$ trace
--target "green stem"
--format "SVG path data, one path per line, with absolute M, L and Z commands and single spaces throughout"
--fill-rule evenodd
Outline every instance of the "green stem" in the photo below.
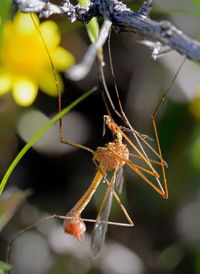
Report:
M 97 18 L 92 18 L 88 24 L 86 24 L 86 27 L 88 34 L 89 37 L 91 42 L 93 43 L 97 40 L 99 33 L 99 26 L 97 20 Z M 89 0 L 78 0 L 79 4 L 84 7 L 88 7 L 90 5 L 91 1 Z

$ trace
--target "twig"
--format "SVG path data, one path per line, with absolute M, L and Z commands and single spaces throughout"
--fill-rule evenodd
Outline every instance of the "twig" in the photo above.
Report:
M 16 7 L 23 12 L 36 12 L 42 17 L 48 17 L 53 14 L 62 14 L 71 22 L 79 21 L 85 24 L 89 22 L 94 16 L 100 16 L 111 21 L 116 32 L 120 32 L 124 31 L 129 32 L 133 32 L 143 39 L 155 42 L 160 42 L 163 46 L 167 46 L 194 61 L 200 61 L 200 43 L 197 41 L 185 35 L 182 31 L 177 28 L 169 21 L 163 21 L 157 22 L 149 18 L 151 12 L 152 0 L 145 0 L 140 9 L 136 12 L 131 11 L 125 4 L 116 0 L 94 0 L 88 8 L 84 8 L 79 5 L 73 5 L 67 0 L 66 0 L 60 5 L 51 4 L 48 0 L 13 0 Z

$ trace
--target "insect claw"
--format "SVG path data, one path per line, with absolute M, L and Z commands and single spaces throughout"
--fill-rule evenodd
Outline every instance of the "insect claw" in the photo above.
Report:
M 167 193 L 163 193 L 163 194 L 162 198 L 166 200 L 168 199 L 168 194 Z

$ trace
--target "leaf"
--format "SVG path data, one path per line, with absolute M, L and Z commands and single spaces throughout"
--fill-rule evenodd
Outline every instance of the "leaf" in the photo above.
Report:
M 9 19 L 9 15 L 11 4 L 11 0 L 1 0 L 0 9 L 0 47 L 2 42 L 3 36 L 2 38 L 3 34 L 3 29 L 5 22 Z
M 4 262 L 0 261 L 0 274 L 5 274 L 9 271 L 11 270 L 12 266 L 11 265 Z

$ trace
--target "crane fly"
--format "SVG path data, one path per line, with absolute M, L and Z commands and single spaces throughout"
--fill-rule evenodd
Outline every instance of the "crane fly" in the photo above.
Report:
M 99 253 L 104 243 L 106 233 L 108 224 L 113 225 L 130 227 L 134 225 L 132 220 L 117 194 L 115 190 L 117 175 L 121 173 L 122 169 L 125 164 L 129 166 L 144 182 L 150 186 L 159 194 L 164 198 L 167 199 L 168 195 L 167 184 L 163 188 L 160 181 L 160 177 L 153 165 L 166 165 L 164 160 L 158 161 L 152 160 L 146 157 L 140 150 L 128 137 L 123 131 L 121 127 L 117 125 L 111 117 L 105 114 L 104 119 L 106 125 L 112 133 L 114 141 L 109 143 L 103 147 L 98 147 L 95 151 L 87 147 L 80 145 L 78 147 L 93 153 L 93 160 L 98 169 L 95 176 L 86 192 L 68 213 L 64 216 L 55 215 L 49 216 L 30 226 L 21 231 L 14 240 L 12 240 L 9 246 L 9 250 L 16 239 L 25 232 L 34 227 L 40 222 L 54 218 L 64 219 L 63 223 L 64 231 L 69 234 L 73 235 L 76 239 L 80 240 L 84 237 L 86 229 L 85 222 L 93 222 L 95 223 L 92 235 L 91 247 L 93 256 L 96 257 Z M 81 217 L 83 211 L 92 198 L 98 187 L 103 180 L 107 183 L 107 188 L 96 219 L 85 219 Z M 111 209 L 113 197 L 114 197 L 121 208 L 128 222 L 129 223 L 122 223 L 109 221 L 109 217 Z M 130 158 L 143 160 L 147 167 L 137 164 L 130 160 Z M 111 180 L 106 179 L 107 173 L 113 170 L 113 174 Z M 154 178 L 158 184 L 157 186 L 145 175 L 147 174 Z M 60 137 L 62 143 L 67 144 L 72 143 L 62 139 L 62 130 Z M 134 152 L 133 154 L 129 151 L 128 144 Z M 126 141 L 127 145 L 123 143 L 123 139 Z M 73 147 L 77 145 L 73 143 Z
M 116 93 L 118 101 L 120 112 L 116 109 L 108 90 L 104 74 L 102 63 L 104 63 L 103 58 L 103 54 L 97 56 L 99 67 L 99 78 L 105 92 L 103 95 L 104 102 L 108 113 L 110 114 L 110 111 L 108 107 L 108 101 L 114 111 L 128 127 L 135 138 L 136 144 L 133 143 L 123 131 L 121 127 L 118 126 L 110 116 L 106 115 L 104 117 L 105 123 L 112 133 L 114 137 L 114 142 L 107 145 L 107 146 L 98 148 L 94 153 L 93 160 L 99 162 L 98 170 L 96 175 L 90 186 L 86 192 L 82 197 L 69 212 L 66 216 L 72 218 L 64 221 L 64 228 L 65 232 L 72 234 L 78 239 L 83 237 L 86 229 L 81 220 L 80 223 L 81 230 L 79 234 L 73 225 L 72 227 L 73 221 L 81 218 L 81 213 L 89 202 L 101 181 L 109 170 L 114 170 L 113 176 L 110 182 L 107 182 L 108 187 L 101 205 L 92 234 L 92 242 L 91 246 L 93 255 L 96 257 L 100 251 L 104 242 L 112 203 L 113 195 L 116 198 L 128 221 L 127 225 L 123 223 L 117 223 L 120 225 L 132 226 L 134 225 L 126 210 L 114 190 L 116 183 L 116 179 L 122 170 L 123 166 L 126 164 L 147 184 L 151 187 L 164 199 L 168 199 L 168 188 L 166 174 L 166 170 L 167 164 L 164 160 L 162 155 L 156 122 L 156 117 L 160 109 L 161 105 L 178 75 L 186 59 L 184 58 L 166 91 L 161 97 L 152 116 L 152 123 L 157 149 L 156 151 L 147 141 L 146 137 L 135 130 L 131 125 L 123 110 L 120 99 L 118 89 L 116 84 L 112 61 L 110 46 L 110 37 L 109 35 L 108 44 L 110 66 Z M 150 160 L 141 142 L 143 142 L 156 156 L 158 160 Z M 146 168 L 141 165 L 136 164 L 129 160 L 129 156 L 134 159 L 140 159 L 146 164 Z M 163 183 L 163 187 L 160 180 L 160 176 L 153 165 L 161 166 Z M 122 137 L 131 146 L 135 153 L 130 153 L 127 147 L 122 142 Z M 152 183 L 152 180 L 145 175 L 147 174 L 154 178 L 157 184 Z M 106 101 L 105 95 L 108 97 Z M 69 142 L 63 142 L 67 144 Z
M 134 226 L 133 222 L 115 190 L 118 189 L 120 194 L 122 187 L 122 181 L 121 179 L 124 165 L 126 165 L 138 176 L 164 199 L 168 199 L 168 189 L 165 169 L 167 165 L 163 158 L 160 146 L 156 122 L 156 117 L 159 111 L 160 107 L 184 63 L 180 65 L 178 70 L 165 93 L 161 98 L 152 116 L 152 121 L 157 149 L 154 149 L 149 143 L 145 135 L 139 133 L 132 127 L 123 110 L 119 96 L 118 90 L 116 85 L 111 56 L 109 47 L 109 58 L 112 75 L 120 111 L 116 109 L 108 90 L 106 83 L 102 65 L 103 53 L 98 56 L 99 66 L 99 74 L 100 82 L 104 88 L 105 94 L 103 94 L 104 101 L 108 114 L 104 116 L 104 123 L 111 132 L 113 136 L 113 141 L 108 143 L 103 147 L 98 147 L 96 151 L 83 145 L 64 140 L 62 132 L 62 118 L 59 122 L 59 130 L 60 142 L 78 148 L 88 151 L 93 155 L 93 161 L 97 168 L 97 171 L 89 187 L 80 199 L 65 216 L 60 216 L 55 214 L 47 217 L 26 228 L 22 231 L 9 243 L 8 255 L 11 246 L 18 237 L 28 230 L 45 220 L 56 218 L 64 219 L 63 224 L 64 231 L 69 234 L 73 235 L 76 239 L 80 240 L 84 237 L 86 230 L 85 222 L 91 222 L 95 223 L 92 235 L 91 249 L 95 258 L 98 255 L 103 245 L 107 230 L 108 224 L 127 227 Z M 107 188 L 96 219 L 81 218 L 81 215 L 85 208 L 92 198 L 98 187 L 102 181 L 106 183 Z M 109 221 L 109 217 L 112 205 L 113 198 L 117 201 L 128 222 L 124 223 Z M 53 62 L 46 44 L 32 16 L 32 19 L 41 38 L 49 58 L 58 94 L 58 108 L 60 112 L 62 108 L 61 96 Z M 113 119 L 108 106 L 108 101 L 111 107 L 117 115 L 126 125 L 134 138 L 132 141 L 125 132 L 127 129 L 118 125 Z M 153 152 L 157 159 L 151 159 L 146 151 L 145 146 Z M 107 174 L 112 172 L 111 180 L 107 178 Z M 160 166 L 162 176 L 159 175 L 158 168 Z M 105 98 L 106 94 L 107 100 Z
M 98 168 L 97 172 L 91 184 L 86 192 L 70 211 L 65 216 L 73 218 L 64 220 L 64 231 L 73 235 L 78 239 L 82 238 L 85 232 L 85 230 L 82 220 L 77 225 L 77 219 L 81 219 L 81 214 L 84 209 L 91 199 L 98 187 L 102 180 L 106 180 L 108 187 L 106 192 L 98 214 L 97 221 L 95 225 L 92 242 L 92 250 L 95 257 L 101 249 L 100 243 L 104 243 L 105 234 L 107 230 L 107 223 L 111 209 L 113 193 L 129 222 L 128 226 L 133 226 L 133 223 L 130 218 L 127 212 L 120 201 L 119 197 L 117 195 L 114 191 L 114 188 L 116 180 L 116 175 L 119 170 L 124 166 L 125 162 L 129 157 L 129 151 L 127 147 L 122 143 L 122 137 L 119 131 L 113 142 L 108 143 L 105 147 L 98 147 L 94 153 L 93 160 L 96 164 Z M 110 170 L 115 170 L 111 180 L 109 182 L 106 177 L 108 171 L 112 171 Z M 109 116 L 104 117 L 106 123 L 108 122 Z M 96 241 L 96 237 L 101 240 Z M 96 242 L 98 242 L 98 246 L 97 248 Z M 78 233 L 80 228 L 80 233 Z
M 96 151 L 93 154 L 93 160 L 98 167 L 97 172 L 87 191 L 75 205 L 66 215 L 67 219 L 64 222 L 64 228 L 65 232 L 71 234 L 78 239 L 83 239 L 86 228 L 84 223 L 81 218 L 81 214 L 93 196 L 102 180 L 105 179 L 108 186 L 98 214 L 92 235 L 92 253 L 96 258 L 102 247 L 107 229 L 108 219 L 110 214 L 113 196 L 115 197 L 127 219 L 129 223 L 118 223 L 118 225 L 133 226 L 134 224 L 120 200 L 114 189 L 115 188 L 117 175 L 126 163 L 145 183 L 146 183 L 152 187 L 156 192 L 166 199 L 168 198 L 168 190 L 166 181 L 163 188 L 161 183 L 159 174 L 153 166 L 154 163 L 163 166 L 166 164 L 163 160 L 159 162 L 150 160 L 151 159 L 145 157 L 138 147 L 134 144 L 114 121 L 110 116 L 106 115 L 105 114 L 104 119 L 106 125 L 111 131 L 115 140 L 102 147 L 98 147 Z M 135 163 L 128 159 L 132 157 L 138 158 L 145 163 L 147 167 L 144 167 Z M 134 151 L 134 154 L 130 152 L 127 146 L 123 142 L 123 138 L 131 146 Z M 108 171 L 113 171 L 113 176 L 109 182 L 106 177 Z M 154 178 L 155 178 L 158 185 L 156 185 L 145 175 L 147 174 Z M 165 175 L 162 177 L 166 178 Z

